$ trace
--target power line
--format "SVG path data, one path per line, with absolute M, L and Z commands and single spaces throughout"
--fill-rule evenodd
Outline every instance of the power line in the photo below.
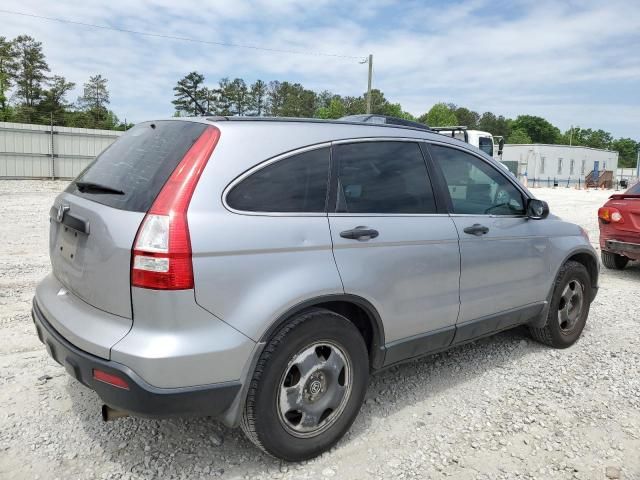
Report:
M 15 15 L 68 24 L 132 34 L 150 37 L 159 38 L 219 46 L 241 48 L 277 53 L 282 53 L 298 55 L 316 56 L 362 60 L 364 57 L 318 52 L 308 52 L 293 50 L 270 48 L 251 45 L 222 42 L 210 41 L 178 36 L 139 31 L 128 29 L 95 24 L 65 19 L 32 14 L 10 10 L 0 9 L 0 13 Z

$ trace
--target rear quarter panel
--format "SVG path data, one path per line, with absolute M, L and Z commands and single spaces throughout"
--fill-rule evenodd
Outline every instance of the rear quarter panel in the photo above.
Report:
M 343 288 L 333 257 L 330 230 L 326 215 L 245 214 L 232 212 L 225 207 L 222 200 L 223 191 L 234 179 L 253 166 L 277 155 L 306 146 L 323 143 L 336 133 L 326 128 L 311 128 L 307 125 L 225 125 L 220 122 L 221 138 L 200 180 L 189 208 L 188 219 L 192 245 L 196 301 L 201 306 L 252 339 L 257 341 L 278 317 L 294 306 L 309 299 L 331 294 L 343 294 Z

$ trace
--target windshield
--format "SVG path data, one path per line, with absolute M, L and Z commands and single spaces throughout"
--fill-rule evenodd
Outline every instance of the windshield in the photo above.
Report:
M 638 183 L 637 183 L 629 189 L 626 193 L 631 194 L 640 194 L 640 182 Z
M 490 137 L 479 137 L 479 148 L 490 156 L 493 156 L 493 139 Z

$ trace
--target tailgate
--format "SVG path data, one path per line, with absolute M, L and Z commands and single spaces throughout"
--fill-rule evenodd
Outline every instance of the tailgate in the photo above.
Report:
M 68 290 L 90 305 L 106 312 L 127 318 L 132 318 L 130 286 L 130 273 L 131 249 L 138 228 L 145 214 L 120 210 L 67 193 L 63 193 L 56 200 L 50 212 L 50 257 L 54 275 Z
M 68 187 L 56 200 L 50 211 L 50 256 L 54 275 L 70 293 L 99 310 L 128 319 L 132 319 L 131 291 L 131 252 L 139 226 L 162 188 L 185 154 L 206 128 L 205 124 L 188 121 L 167 120 L 141 123 L 129 130 L 95 159 Z M 83 328 L 90 330 L 93 326 L 88 319 Z

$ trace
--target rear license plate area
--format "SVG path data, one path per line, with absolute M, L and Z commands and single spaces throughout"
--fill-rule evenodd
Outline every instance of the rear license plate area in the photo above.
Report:
M 68 227 L 62 226 L 59 231 L 59 232 L 55 247 L 57 257 L 72 265 L 77 268 L 79 264 L 78 257 L 78 246 L 82 233 Z

